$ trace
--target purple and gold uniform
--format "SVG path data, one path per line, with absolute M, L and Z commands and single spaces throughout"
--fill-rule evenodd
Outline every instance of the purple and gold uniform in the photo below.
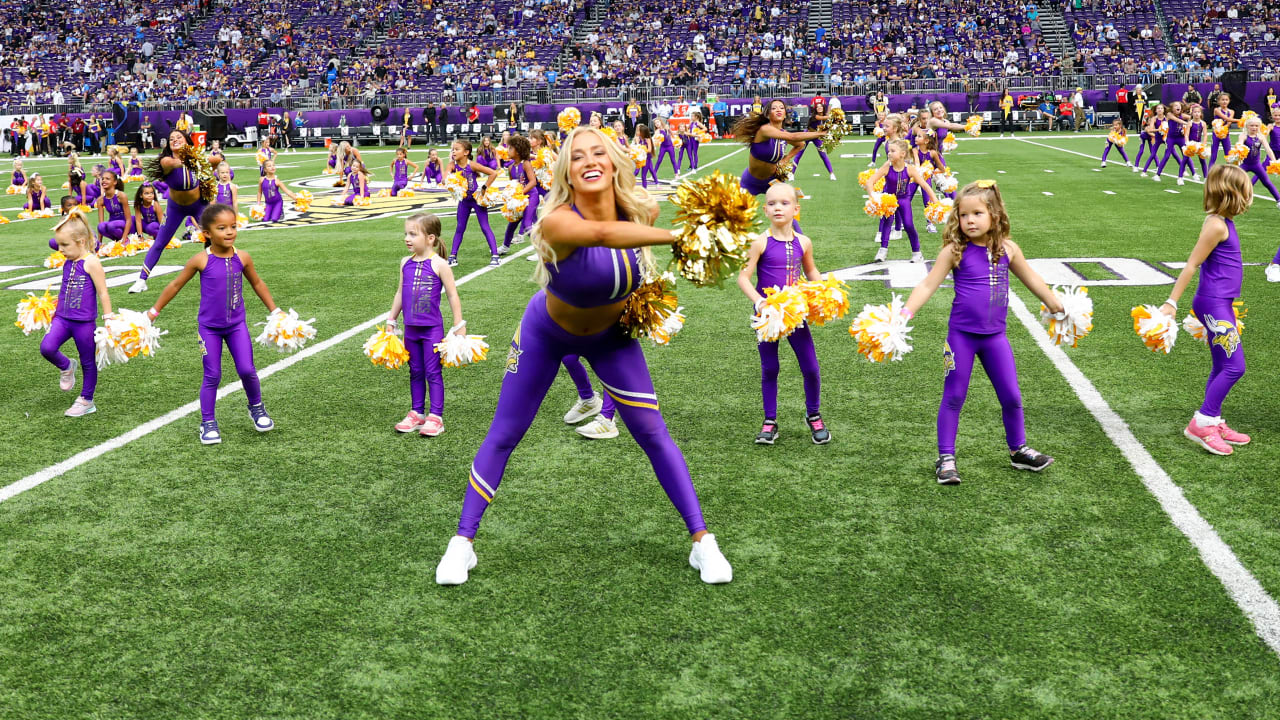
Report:
M 1113 147 L 1117 150 L 1127 164 L 1130 161 L 1126 154 L 1123 146 L 1117 145 L 1108 139 L 1105 146 L 1101 160 L 1105 164 L 1108 155 Z M 1112 131 L 1119 133 L 1121 137 L 1127 136 L 1127 132 L 1122 128 L 1118 131 Z
M 180 227 L 189 219 L 197 223 L 208 203 L 199 197 L 195 201 L 187 205 L 180 204 L 172 198 L 168 198 L 164 224 L 144 259 L 143 268 L 139 276 L 141 280 L 146 280 L 158 262 L 165 248 Z M 195 173 L 182 165 L 166 173 L 163 179 L 166 188 L 178 191 L 193 190 L 199 188 L 199 181 Z
M 397 158 L 394 163 L 393 180 L 393 184 L 391 191 L 392 197 L 397 196 L 399 192 L 407 187 L 409 182 L 408 173 L 408 165 L 406 159 Z
M 123 201 L 121 193 L 117 191 L 113 196 L 103 196 L 100 200 L 99 204 L 106 212 L 108 219 L 98 224 L 98 233 L 104 238 L 109 238 L 119 241 L 124 240 L 127 228 Z
M 1242 377 L 1246 369 L 1243 346 L 1236 324 L 1233 302 L 1242 292 L 1243 264 L 1240 243 L 1233 219 L 1222 218 L 1228 230 L 1228 238 L 1215 246 L 1200 266 L 1199 280 L 1192 304 L 1193 313 L 1204 324 L 1209 340 L 1208 344 L 1211 355 L 1211 367 L 1200 412 L 1210 418 L 1220 417 L 1223 401 L 1236 382 Z
M 657 156 L 652 165 L 655 178 L 656 180 L 656 173 L 663 161 L 663 157 L 669 155 L 672 166 L 675 174 L 679 176 L 680 170 L 680 166 L 674 146 L 672 138 L 676 134 L 675 130 L 668 126 L 664 134 L 663 140 L 658 149 Z
M 78 353 L 82 376 L 81 396 L 91 401 L 95 392 L 98 372 L 95 355 L 96 344 L 94 336 L 98 314 L 98 303 L 96 286 L 84 268 L 85 258 L 64 262 L 58 302 L 49 330 L 41 342 L 40 351 L 43 357 L 63 372 L 71 368 L 71 361 L 59 351 L 68 338 L 73 339 Z
M 1280 193 L 1267 174 L 1263 160 L 1265 141 L 1260 137 L 1246 137 L 1242 143 L 1249 148 L 1249 154 L 1239 167 L 1253 176 L 1252 183 L 1256 184 L 1260 182 L 1269 192 L 1275 201 L 1280 202 Z
M 794 285 L 805 279 L 802 265 L 803 248 L 798 235 L 788 242 L 779 241 L 770 235 L 757 263 L 756 291 L 763 295 L 766 288 Z M 820 414 L 820 372 L 814 344 L 809 326 L 806 322 L 786 337 L 796 356 L 803 378 L 807 416 Z M 779 342 L 758 342 L 758 351 L 761 359 L 763 408 L 765 418 L 771 420 L 777 417 L 778 378 L 780 367 L 778 354 Z
M 450 256 L 456 259 L 471 215 L 474 213 L 491 251 L 491 255 L 497 255 L 497 247 L 496 240 L 489 223 L 488 214 L 488 208 L 480 204 L 473 198 L 479 187 L 477 180 L 477 173 L 468 162 L 459 169 L 467 182 L 467 189 L 466 196 L 458 205 L 456 213 L 456 228 L 452 243 Z
M 1211 168 L 1217 162 L 1219 149 L 1220 145 L 1224 154 L 1230 151 L 1231 147 L 1230 133 L 1227 137 L 1219 138 L 1216 134 L 1212 134 L 1211 140 L 1212 144 L 1210 163 Z M 1229 108 L 1225 109 L 1216 106 L 1213 110 L 1213 119 L 1220 120 L 1229 127 L 1233 126 L 1235 121 L 1235 111 Z
M 1166 120 L 1168 129 L 1165 154 L 1157 167 L 1156 176 L 1160 176 L 1170 157 L 1175 157 L 1178 162 L 1179 172 L 1177 177 L 1181 178 L 1190 162 L 1183 151 L 1186 142 L 1184 134 L 1185 129 L 1183 124 L 1174 119 Z
M 919 236 L 915 227 L 911 207 L 911 200 L 914 194 L 915 184 L 907 167 L 897 171 L 891 165 L 886 173 L 883 193 L 898 197 L 898 206 L 893 216 L 888 218 L 880 218 L 879 231 L 881 239 L 881 247 L 887 249 L 889 245 L 890 233 L 895 224 L 900 224 L 907 234 L 913 253 L 920 252 Z
M 24 204 L 22 208 L 33 211 L 51 208 L 51 202 L 44 189 L 30 194 L 27 201 Z
M 260 188 L 264 203 L 264 213 L 263 222 L 277 222 L 283 218 L 283 197 L 278 186 L 278 179 L 267 177 L 260 180 Z
M 200 271 L 201 287 L 201 298 L 197 317 L 198 331 L 202 349 L 204 374 L 199 397 L 202 421 L 207 422 L 216 420 L 216 396 L 221 379 L 222 346 L 225 341 L 251 407 L 261 402 L 261 390 L 253 359 L 253 350 L 246 320 L 243 289 L 243 264 L 237 250 L 228 258 L 215 257 L 211 248 L 206 248 L 206 267 Z
M 404 342 L 409 354 L 411 400 L 413 412 L 425 414 L 425 402 L 429 392 L 431 414 L 442 417 L 444 402 L 444 386 L 439 357 L 435 350 L 435 344 L 442 341 L 444 332 L 440 306 L 442 284 L 432 265 L 434 259 L 415 260 L 410 256 L 401 262 L 401 293 L 405 333 Z
M 138 212 L 132 219 L 138 235 L 146 235 L 155 238 L 158 234 L 161 227 L 158 218 L 158 213 L 154 203 L 151 205 L 141 205 Z

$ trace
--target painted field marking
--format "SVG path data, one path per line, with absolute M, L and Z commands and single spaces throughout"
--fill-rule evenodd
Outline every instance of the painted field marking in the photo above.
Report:
M 1052 192 L 1045 191 L 1041 191 L 1044 196 L 1050 196 L 1050 197 L 1054 195 Z
M 1280 607 L 1221 538 L 1131 431 L 1128 425 L 1109 405 L 1094 386 L 1060 347 L 1054 345 L 1036 317 L 1016 293 L 1009 292 L 1009 305 L 1021 323 L 1026 328 L 1115 446 L 1119 449 L 1176 527 L 1184 534 L 1199 553 L 1203 563 L 1217 577 L 1233 600 L 1253 625 L 1256 633 L 1276 654 L 1280 655 Z
M 1172 194 L 1181 194 L 1180 191 L 1175 190 L 1171 189 L 1165 189 L 1164 192 Z
M 1106 190 L 1102 190 L 1103 194 L 1110 195 L 1114 196 L 1116 193 L 1112 191 Z

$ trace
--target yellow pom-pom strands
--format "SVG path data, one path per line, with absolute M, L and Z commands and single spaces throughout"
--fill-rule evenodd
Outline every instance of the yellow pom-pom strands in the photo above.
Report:
M 897 197 L 890 194 L 876 193 L 878 195 L 868 198 L 864 206 L 864 212 L 868 215 L 873 217 L 886 218 L 892 217 L 897 210 L 899 205 Z
M 1220 119 L 1215 119 L 1212 124 L 1213 133 L 1217 138 L 1224 139 L 1228 138 L 1230 133 L 1230 128 L 1229 124 Z
M 468 184 L 466 177 L 460 172 L 455 172 L 446 176 L 444 183 L 446 189 L 454 201 L 460 203 L 466 199 Z
M 948 217 L 954 208 L 954 200 L 947 198 L 942 198 L 934 202 L 930 203 L 926 206 L 925 213 L 927 220 L 932 223 L 939 224 L 945 223 Z
M 775 342 L 788 336 L 806 321 L 809 311 L 805 293 L 797 286 L 787 286 L 780 289 L 776 287 L 765 288 L 764 299 L 760 304 L 758 312 L 752 317 L 751 324 L 756 333 L 759 342 Z
M 256 324 L 265 328 L 255 341 L 260 344 L 275 347 L 281 352 L 294 352 L 305 346 L 306 342 L 316 337 L 316 331 L 312 324 L 316 319 L 301 321 L 295 310 L 291 309 L 286 313 L 278 308 L 268 316 L 267 322 Z
M 1134 330 L 1142 340 L 1145 346 L 1154 352 L 1168 354 L 1174 346 L 1177 336 L 1178 325 L 1175 320 L 1161 312 L 1158 306 L 1150 305 L 1143 305 L 1132 308 L 1131 313 L 1134 323 Z
M 514 183 L 507 187 L 515 186 L 515 190 L 507 195 L 503 200 L 502 209 L 502 213 L 505 219 L 509 222 L 519 222 L 523 217 L 524 213 L 528 206 L 529 198 L 523 193 L 523 189 L 518 185 Z
M 57 296 L 51 296 L 47 289 L 42 296 L 37 296 L 32 293 L 28 292 L 27 297 L 19 301 L 17 305 L 17 319 L 14 325 L 21 329 L 25 335 L 29 336 L 33 331 L 46 330 L 50 327 L 57 304 Z
M 828 119 L 817 129 L 825 133 L 820 139 L 826 152 L 831 153 L 839 146 L 845 136 L 852 134 L 853 130 L 852 126 L 847 122 L 845 114 L 841 110 L 838 115 L 836 110 L 832 110 L 829 114 Z
M 939 192 L 944 194 L 955 192 L 958 188 L 958 180 L 954 175 L 953 171 L 949 169 L 935 173 L 933 180 L 934 186 Z
M 1208 343 L 1208 333 L 1202 322 L 1192 313 L 1188 313 L 1182 322 L 1183 329 L 1197 340 L 1203 343 Z M 1243 321 L 1247 314 L 1247 310 L 1243 305 L 1243 301 L 1233 301 L 1233 308 L 1237 335 L 1243 334 L 1245 326 Z
M 1045 324 L 1051 340 L 1058 346 L 1068 344 L 1072 347 L 1077 347 L 1078 341 L 1088 335 L 1093 326 L 1093 301 L 1088 295 L 1087 288 L 1075 286 L 1068 287 L 1054 286 L 1053 291 L 1063 306 L 1063 312 L 1058 314 L 1051 313 L 1045 305 L 1041 304 L 1041 321 Z
M 672 262 L 678 273 L 698 286 L 719 285 L 742 266 L 758 225 L 756 197 L 740 187 L 737 178 L 716 171 L 710 175 L 682 184 L 670 201 L 676 208 Z
M 1266 173 L 1274 175 L 1280 175 L 1280 160 L 1268 163 L 1266 167 Z
M 1118 147 L 1124 147 L 1128 141 L 1128 136 L 1120 133 L 1112 132 L 1108 136 L 1109 142 Z
M 837 278 L 831 272 L 824 279 L 817 281 L 807 281 L 798 285 L 804 294 L 808 306 L 807 321 L 820 327 L 831 321 L 842 319 L 849 310 L 849 301 L 845 283 Z
M 868 169 L 859 173 L 858 178 L 858 185 L 864 187 L 871 178 L 876 173 L 876 169 Z M 885 178 L 881 177 L 872 189 L 877 192 L 879 192 L 883 190 L 885 183 Z
M 581 113 L 577 108 L 571 107 L 563 110 L 558 114 L 557 121 L 558 126 L 561 131 L 566 133 L 570 132 L 579 126 L 581 121 Z
M 904 355 L 912 350 L 909 319 L 903 312 L 905 304 L 901 297 L 895 294 L 889 305 L 865 305 L 863 311 L 858 314 L 849 328 L 849 333 L 858 343 L 858 352 L 872 362 L 901 361 Z
M 1249 148 L 1244 143 L 1240 143 L 1231 148 L 1226 154 L 1225 159 L 1229 164 L 1240 166 L 1249 156 Z
M 60 251 L 53 251 L 46 259 L 43 264 L 47 269 L 56 269 L 60 268 L 65 264 L 66 258 L 64 254 Z
M 678 303 L 675 288 L 675 277 L 670 273 L 663 273 L 661 277 L 644 283 L 626 299 L 619 322 L 633 338 L 648 337 L 655 345 L 667 345 L 673 336 L 683 328 L 685 317 Z
M 965 125 L 965 132 L 971 136 L 976 137 L 981 136 L 981 129 L 983 122 L 982 117 L 978 115 L 972 115 L 967 118 Z
M 643 144 L 634 144 L 629 146 L 628 151 L 633 162 L 637 168 L 645 166 L 648 156 L 647 150 Z
M 454 368 L 483 361 L 487 358 L 489 346 L 483 339 L 487 336 L 475 335 L 460 335 L 455 332 L 460 326 L 454 326 L 445 336 L 443 341 L 435 344 L 434 349 L 440 355 L 441 363 L 445 368 Z
M 399 336 L 389 326 L 380 326 L 377 332 L 366 341 L 363 346 L 364 353 L 374 365 L 393 370 L 400 368 L 409 358 L 409 353 Z
M 950 133 L 942 143 L 941 147 L 944 152 L 952 152 L 958 148 L 959 144 Z
M 126 309 L 121 310 L 105 317 L 103 326 L 95 330 L 95 356 L 97 365 L 100 369 L 112 364 L 122 364 L 138 356 L 153 357 L 159 348 L 159 338 L 168 332 L 155 328 L 147 314 Z
M 1210 155 L 1209 147 L 1205 143 L 1194 141 L 1188 141 L 1183 148 L 1184 155 L 1188 158 L 1193 158 L 1209 159 Z
M 775 166 L 774 178 L 783 183 L 789 183 L 794 180 L 795 166 L 794 161 L 785 159 Z

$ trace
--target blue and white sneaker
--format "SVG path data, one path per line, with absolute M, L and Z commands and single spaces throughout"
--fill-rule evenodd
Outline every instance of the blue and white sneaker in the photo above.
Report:
M 222 440 L 217 421 L 212 421 L 202 422 L 200 426 L 200 442 L 205 445 L 220 444 Z
M 265 409 L 265 404 L 261 402 L 255 405 L 249 405 L 248 410 L 256 430 L 260 432 L 266 432 L 274 429 L 274 423 Z

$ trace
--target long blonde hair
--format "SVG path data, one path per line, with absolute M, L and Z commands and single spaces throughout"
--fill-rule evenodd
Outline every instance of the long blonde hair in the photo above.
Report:
M 604 147 L 614 169 L 613 190 L 616 207 L 619 215 L 636 224 L 652 226 L 652 212 L 657 204 L 646 190 L 636 185 L 634 161 L 621 145 L 609 139 L 601 130 L 587 126 L 580 126 L 569 133 L 563 143 L 562 151 L 551 167 L 552 180 L 551 188 L 539 204 L 537 221 L 531 229 L 531 242 L 541 260 L 535 272 L 534 279 L 541 287 L 546 287 L 551 277 L 546 263 L 556 264 L 556 254 L 541 233 L 541 221 L 560 207 L 574 204 L 574 192 L 570 182 L 570 167 L 573 144 L 577 138 L 587 133 L 594 134 Z M 641 270 L 647 279 L 657 276 L 656 266 L 649 248 L 645 247 L 640 252 Z
M 960 203 L 967 197 L 977 197 L 984 203 L 991 217 L 991 226 L 985 238 L 992 264 L 996 264 L 1004 253 L 1004 242 L 1010 238 L 1010 221 L 997 184 L 991 180 L 979 180 L 965 185 L 956 195 L 954 208 L 948 217 L 943 236 L 943 246 L 952 248 L 953 255 L 953 263 L 958 264 L 965 248 L 969 244 L 970 240 L 959 227 L 959 214 Z

